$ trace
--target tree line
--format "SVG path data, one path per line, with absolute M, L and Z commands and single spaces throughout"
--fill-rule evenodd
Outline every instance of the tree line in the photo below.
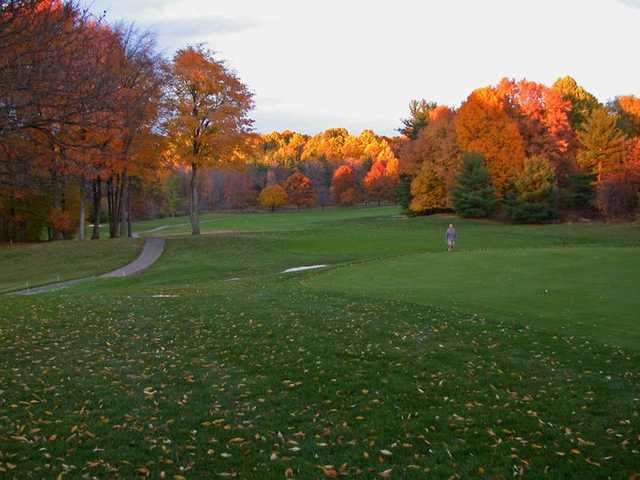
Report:
M 418 214 L 449 210 L 471 217 L 488 217 L 496 215 L 517 222 L 540 222 L 554 220 L 564 213 L 591 215 L 598 212 L 608 218 L 631 217 L 637 208 L 640 183 L 640 100 L 632 95 L 620 96 L 604 105 L 569 76 L 558 80 L 550 87 L 532 81 L 505 79 L 493 86 L 477 89 L 456 109 L 425 101 L 413 101 L 402 131 L 405 139 L 399 149 L 401 188 L 399 199 L 409 211 Z
M 178 50 L 172 59 L 162 58 L 151 35 L 125 23 L 110 25 L 73 0 L 10 0 L 1 3 L 0 30 L 0 241 L 54 240 L 85 236 L 85 224 L 91 225 L 90 238 L 132 236 L 132 218 L 189 212 L 194 235 L 199 233 L 199 210 L 221 204 L 237 208 L 258 205 L 262 189 L 280 184 L 287 188 L 287 201 L 298 207 L 335 202 L 346 205 L 367 201 L 392 201 L 399 165 L 388 140 L 367 130 L 355 137 L 343 129 L 330 129 L 314 137 L 286 131 L 262 135 L 252 132 L 253 93 L 222 60 L 201 45 Z

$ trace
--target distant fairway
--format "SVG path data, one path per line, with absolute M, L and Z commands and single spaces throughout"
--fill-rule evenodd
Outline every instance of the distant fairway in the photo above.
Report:
M 449 255 L 427 253 L 407 255 L 389 260 L 375 261 L 339 269 L 313 278 L 307 284 L 313 288 L 326 292 L 335 292 L 400 300 L 426 305 L 434 305 L 470 313 L 478 313 L 496 319 L 524 324 L 535 328 L 564 334 L 588 337 L 595 341 L 637 347 L 640 343 L 640 300 L 634 292 L 640 270 L 640 256 L 636 247 L 543 247 L 529 249 L 460 251 Z
M 571 225 L 515 226 L 443 216 L 405 219 L 395 207 L 258 214 L 203 215 L 203 236 L 190 238 L 186 217 L 137 223 L 136 232 L 168 236 L 165 253 L 148 271 L 126 279 L 102 279 L 31 298 L 2 297 L 0 312 L 0 468 L 18 478 L 134 477 L 197 478 L 330 478 L 341 473 L 347 478 L 502 478 L 627 478 L 640 471 L 640 299 L 640 225 Z M 10 285 L 19 285 L 42 257 L 25 253 L 19 263 L 0 250 L 0 263 Z M 101 250 L 104 261 L 86 262 L 95 243 L 73 243 L 82 274 L 99 273 L 112 256 Z M 442 235 L 451 221 L 459 228 L 459 251 L 447 254 Z M 288 268 L 327 263 L 327 269 L 288 274 L 279 273 Z M 124 241 L 123 264 L 139 250 L 139 243 Z M 37 246 L 55 253 L 60 244 Z

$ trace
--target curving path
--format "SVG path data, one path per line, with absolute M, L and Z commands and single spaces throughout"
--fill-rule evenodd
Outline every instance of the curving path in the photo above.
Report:
M 159 259 L 164 249 L 165 239 L 163 238 L 150 237 L 145 240 L 143 250 L 137 259 L 131 263 L 114 271 L 101 275 L 102 278 L 126 277 L 137 273 L 149 267 Z
M 164 251 L 165 239 L 163 238 L 150 237 L 146 239 L 141 253 L 137 259 L 125 266 L 111 272 L 95 277 L 91 277 L 60 282 L 27 289 L 9 293 L 9 295 L 19 295 L 26 296 L 58 290 L 83 282 L 99 278 L 118 278 L 131 276 L 142 271 L 149 267 L 157 261 Z

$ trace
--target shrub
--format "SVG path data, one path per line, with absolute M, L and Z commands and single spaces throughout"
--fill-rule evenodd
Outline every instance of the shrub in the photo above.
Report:
M 595 191 L 594 187 L 595 177 L 589 174 L 575 174 L 567 176 L 567 184 L 563 191 L 563 204 L 570 208 L 586 209 L 592 207 L 595 199 Z
M 453 203 L 454 208 L 458 214 L 464 217 L 481 218 L 485 218 L 490 216 L 495 212 L 497 201 L 495 188 L 493 186 L 489 172 L 485 166 L 484 155 L 473 153 L 466 153 L 463 157 L 463 164 L 460 173 L 456 179 L 456 183 L 452 191 Z
M 617 178 L 610 178 L 601 183 L 597 188 L 596 201 L 597 208 L 601 211 L 604 216 L 610 219 L 628 217 L 633 214 L 638 205 L 638 187 L 632 183 L 627 181 L 623 176 Z

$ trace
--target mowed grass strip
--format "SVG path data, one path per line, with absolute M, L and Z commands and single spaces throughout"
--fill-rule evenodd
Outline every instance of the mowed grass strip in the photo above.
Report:
M 0 293 L 61 281 L 83 278 L 108 272 L 124 265 L 135 259 L 141 250 L 143 241 L 135 239 L 114 239 L 106 241 L 68 241 L 27 244 L 0 245 Z

